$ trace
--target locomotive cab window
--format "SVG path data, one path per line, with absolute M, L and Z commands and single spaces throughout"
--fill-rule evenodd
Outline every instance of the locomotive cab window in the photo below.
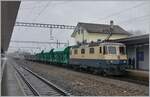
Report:
M 90 48 L 89 53 L 92 54 L 94 53 L 94 48 Z
M 103 54 L 107 54 L 107 46 L 103 46 Z
M 126 54 L 126 52 L 125 47 L 119 47 L 119 50 L 120 54 L 124 54 L 122 55 Z
M 81 49 L 81 54 L 85 54 L 85 49 Z
M 76 48 L 74 51 L 74 54 L 77 54 L 78 52 L 78 50 Z
M 109 54 L 116 54 L 116 47 L 110 46 L 108 48 Z
M 99 47 L 99 53 L 102 53 L 102 49 L 103 48 Z

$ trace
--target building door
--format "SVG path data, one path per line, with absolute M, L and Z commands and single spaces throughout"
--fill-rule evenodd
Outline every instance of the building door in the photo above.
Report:
M 136 60 L 137 64 L 135 65 L 137 65 L 137 69 L 143 69 L 145 64 L 144 63 L 144 51 L 143 47 L 139 47 L 136 52 Z
M 136 67 L 135 65 L 136 69 L 139 69 L 139 50 L 137 46 L 136 51 L 136 65 L 135 63 Z

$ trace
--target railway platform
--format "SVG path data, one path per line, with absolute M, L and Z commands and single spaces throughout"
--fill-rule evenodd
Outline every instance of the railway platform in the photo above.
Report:
M 33 96 L 31 95 L 38 96 L 43 96 L 47 95 L 51 96 L 52 95 L 59 96 L 64 95 L 62 96 L 70 95 L 70 94 L 61 89 L 54 84 L 50 82 L 42 77 L 31 71 L 31 70 L 24 67 L 18 65 L 14 59 L 11 59 L 7 60 L 3 74 L 2 83 L 2 96 Z M 43 87 L 45 88 L 42 88 Z
M 149 71 L 140 70 L 134 69 L 128 69 L 126 70 L 128 75 L 131 77 L 138 78 L 136 79 L 141 79 L 149 81 Z
M 5 68 L 3 72 L 2 85 L 1 83 L 2 89 L 1 87 L 2 91 L 1 89 L 1 95 L 4 96 L 17 96 L 15 95 L 20 96 L 24 96 L 24 93 L 19 82 L 19 80 L 18 80 L 14 71 L 15 71 L 13 67 L 12 66 L 12 62 L 9 61 L 11 60 L 7 60 L 6 65 L 5 63 Z

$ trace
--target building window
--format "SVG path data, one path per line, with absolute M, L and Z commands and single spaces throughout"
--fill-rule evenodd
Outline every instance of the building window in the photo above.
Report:
M 99 53 L 102 53 L 102 50 L 100 46 L 99 51 Z
M 90 48 L 89 53 L 92 54 L 94 53 L 94 48 Z
M 85 49 L 81 49 L 81 54 L 85 54 Z
M 77 54 L 78 52 L 78 50 L 76 48 L 74 51 L 74 54 Z

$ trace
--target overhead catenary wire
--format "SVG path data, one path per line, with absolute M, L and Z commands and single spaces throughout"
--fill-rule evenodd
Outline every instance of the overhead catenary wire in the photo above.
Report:
M 51 2 L 52 1 L 48 1 L 47 3 L 43 8 L 34 19 L 33 21 L 37 21 L 35 20 L 41 15 Z
M 49 8 L 49 4 L 53 1 L 49 0 L 48 2 L 38 14 L 33 20 L 33 21 L 37 21 L 35 20 L 38 19 L 43 12 L 47 9 L 48 6 Z M 65 0 L 64 2 L 58 3 L 57 4 L 62 4 L 66 2 Z M 52 4 L 55 5 L 56 5 L 56 4 Z
M 147 15 L 145 15 L 137 17 L 132 18 L 124 21 L 118 22 L 119 23 L 123 24 L 133 21 L 134 22 L 138 22 L 136 20 L 142 21 L 140 20 L 144 21 L 142 20 L 149 20 L 147 19 L 143 19 L 147 17 L 149 18 L 150 14 Z
M 76 26 L 69 25 L 65 25 L 51 24 L 46 24 L 36 23 L 32 23 L 20 22 L 16 22 L 15 26 L 19 26 L 30 27 L 36 27 L 49 28 L 62 29 L 75 29 Z
M 132 7 L 124 9 L 118 12 L 113 13 L 103 18 L 97 20 L 105 20 L 109 18 L 109 17 L 113 17 L 117 15 L 121 15 L 119 14 L 123 13 L 127 11 L 131 11 L 129 10 L 133 9 L 143 6 L 144 4 L 148 4 L 144 2 L 141 3 L 136 5 Z

